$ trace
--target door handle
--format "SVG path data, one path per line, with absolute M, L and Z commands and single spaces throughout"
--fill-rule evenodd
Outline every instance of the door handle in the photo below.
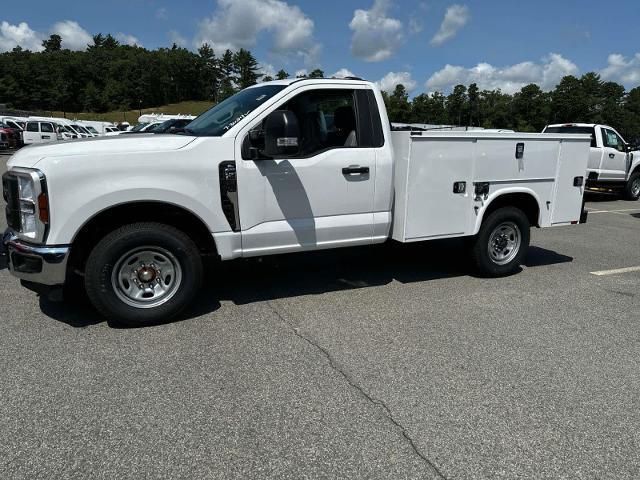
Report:
M 342 168 L 342 171 L 343 175 L 349 175 L 356 174 L 360 175 L 369 174 L 370 170 L 369 167 L 351 166 L 353 167 L 348 167 Z
M 610 159 L 614 159 L 615 158 L 615 154 L 611 153 L 610 152 L 609 157 Z

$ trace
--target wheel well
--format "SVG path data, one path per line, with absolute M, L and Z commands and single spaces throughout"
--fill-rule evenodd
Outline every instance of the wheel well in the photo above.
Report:
M 531 194 L 525 193 L 509 193 L 507 194 L 501 195 L 491 202 L 485 211 L 483 219 L 488 217 L 491 213 L 500 208 L 507 207 L 515 207 L 523 211 L 529 220 L 530 226 L 539 226 L 539 219 L 540 209 L 537 200 Z
M 213 255 L 217 254 L 215 243 L 208 228 L 201 219 L 191 212 L 175 205 L 162 202 L 145 201 L 122 204 L 110 208 L 99 213 L 88 221 L 84 225 L 76 235 L 72 243 L 69 264 L 71 271 L 83 271 L 86 259 L 92 249 L 105 235 L 122 226 L 138 222 L 157 222 L 172 226 L 186 233 L 194 242 L 203 255 Z

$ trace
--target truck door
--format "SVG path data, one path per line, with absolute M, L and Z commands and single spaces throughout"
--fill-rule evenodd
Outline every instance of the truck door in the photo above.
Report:
M 357 108 L 356 89 L 307 86 L 293 92 L 279 105 L 269 110 L 252 128 L 257 129 L 268 114 L 277 109 L 291 110 L 298 119 L 301 135 L 299 153 L 288 158 L 241 159 L 238 168 L 238 192 L 243 254 L 249 256 L 270 252 L 281 252 L 371 243 L 373 234 L 373 214 L 376 150 L 358 115 L 369 108 Z M 246 142 L 247 132 L 241 135 Z M 371 131 L 371 118 L 367 126 Z
M 39 122 L 35 121 L 27 122 L 23 137 L 24 143 L 26 144 L 41 143 L 39 138 L 40 134 L 39 127 Z
M 621 137 L 614 131 L 608 128 L 602 128 L 603 148 L 602 168 L 601 169 L 600 179 L 605 180 L 614 180 L 623 181 L 626 179 L 627 161 L 627 153 L 625 150 L 625 144 Z
M 57 140 L 57 135 L 54 128 L 52 123 L 42 122 L 40 125 L 40 143 L 44 143 L 51 142 Z

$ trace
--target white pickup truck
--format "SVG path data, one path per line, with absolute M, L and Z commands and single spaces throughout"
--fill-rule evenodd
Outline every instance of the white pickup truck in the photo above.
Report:
M 550 125 L 545 128 L 544 133 L 561 134 L 572 133 L 591 135 L 591 145 L 589 159 L 587 167 L 587 188 L 595 188 L 620 191 L 627 200 L 638 200 L 640 196 L 640 151 L 634 151 L 634 147 L 630 146 L 614 128 L 605 125 L 572 123 L 568 124 Z
M 81 278 L 91 301 L 103 315 L 134 326 L 170 319 L 188 305 L 200 288 L 203 272 L 202 255 L 214 255 L 223 260 L 300 251 L 380 243 L 390 239 L 404 243 L 454 237 L 468 237 L 476 271 L 489 277 L 514 273 L 529 247 L 530 227 L 571 225 L 583 222 L 583 195 L 590 136 L 481 132 L 430 132 L 392 131 L 380 91 L 374 84 L 357 79 L 297 79 L 263 83 L 244 90 L 201 115 L 186 127 L 184 135 L 127 135 L 29 147 L 12 156 L 2 182 L 9 226 L 4 238 L 10 271 L 32 290 L 44 293 Z

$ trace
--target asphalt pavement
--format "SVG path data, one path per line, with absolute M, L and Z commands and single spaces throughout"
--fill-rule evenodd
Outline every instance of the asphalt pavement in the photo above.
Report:
M 24 289 L 6 270 L 0 271 L 0 479 L 270 478 L 623 479 L 640 478 L 640 267 L 640 220 L 640 202 L 627 202 L 608 195 L 588 195 L 587 208 L 592 212 L 586 225 L 532 231 L 532 248 L 520 273 L 503 279 L 482 279 L 471 276 L 459 241 L 349 249 L 235 261 L 216 266 L 193 308 L 179 321 L 151 328 L 123 329 L 108 324 L 84 302 L 52 303 Z M 0 172 L 7 158 L 0 156 Z

